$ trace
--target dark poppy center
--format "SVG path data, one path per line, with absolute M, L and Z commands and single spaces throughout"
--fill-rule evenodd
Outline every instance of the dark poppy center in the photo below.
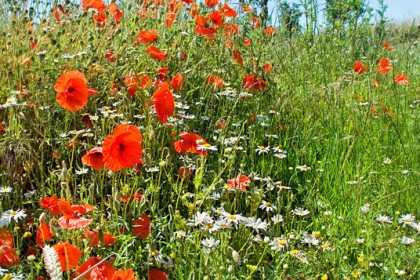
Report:
M 119 144 L 119 149 L 122 150 L 126 149 L 125 148 L 125 145 L 122 143 Z
M 67 88 L 67 92 L 69 93 L 73 93 L 75 90 L 75 88 L 74 88 L 70 86 L 70 87 Z
M 78 218 L 82 217 L 82 213 L 81 215 L 78 211 L 74 211 L 72 215 L 74 218 Z

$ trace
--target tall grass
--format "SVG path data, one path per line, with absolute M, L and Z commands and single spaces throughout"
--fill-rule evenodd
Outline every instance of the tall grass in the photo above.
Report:
M 368 20 L 341 30 L 316 26 L 316 18 L 312 18 L 315 31 L 304 29 L 290 36 L 280 25 L 272 36 L 264 35 L 264 28 L 254 28 L 249 22 L 250 14 L 241 12 L 233 21 L 241 27 L 241 33 L 226 38 L 222 29 L 211 41 L 196 34 L 188 5 L 181 10 L 171 28 L 165 27 L 166 6 L 149 7 L 149 11 L 155 11 L 155 19 L 136 15 L 141 6 L 129 2 L 119 6 L 125 15 L 117 26 L 107 11 L 108 23 L 101 28 L 93 20 L 93 11 L 84 12 L 78 5 L 63 5 L 68 15 L 60 14 L 61 25 L 48 10 L 42 14 L 33 1 L 33 11 L 24 12 L 29 8 L 6 2 L 0 5 L 3 16 L 0 27 L 3 44 L 0 48 L 0 118 L 3 128 L 0 138 L 0 182 L 3 187 L 0 196 L 2 227 L 12 233 L 14 250 L 21 262 L 0 271 L 1 277 L 48 277 L 35 235 L 43 220 L 48 222 L 56 235 L 48 243 L 70 242 L 84 252 L 78 266 L 93 256 L 108 257 L 116 269 L 132 269 L 138 279 L 146 279 L 151 268 L 160 268 L 171 279 L 385 279 L 419 278 L 418 243 L 419 223 L 399 221 L 403 214 L 419 215 L 419 130 L 419 30 L 414 26 L 385 26 L 387 40 L 393 48 L 390 52 L 386 48 Z M 129 123 L 138 127 L 142 133 L 143 165 L 114 172 L 107 169 L 96 171 L 82 164 L 81 159 L 92 147 L 102 145 L 104 138 L 120 123 Z M 160 67 L 168 67 L 168 79 L 180 72 L 184 78 L 183 88 L 176 96 L 175 113 L 165 125 L 159 122 L 151 102 L 154 86 L 128 97 L 124 77 L 129 73 L 146 74 L 155 81 Z M 53 195 L 75 204 L 92 204 L 95 210 L 85 215 L 93 220 L 88 229 L 100 232 L 100 246 L 90 246 L 84 229 L 68 230 L 57 226 L 57 218 L 39 204 L 42 198 Z M 99 91 L 80 112 L 68 112 L 57 104 L 54 85 L 61 74 L 75 69 L 85 74 L 89 86 Z M 182 132 L 195 132 L 216 148 L 205 157 L 194 154 L 179 155 L 173 145 Z M 152 60 L 145 51 L 146 45 L 133 43 L 139 30 L 156 30 L 160 37 L 153 45 L 168 51 L 168 59 L 163 61 Z M 144 213 L 151 219 L 151 234 L 142 240 L 133 235 L 133 221 Z M 244 88 L 242 79 L 252 72 L 265 79 L 267 88 L 255 91 Z M 244 191 L 229 188 L 230 180 L 242 174 L 251 178 Z M 376 70 L 382 57 L 390 59 L 396 70 L 380 76 Z M 6 221 L 4 212 L 23 208 L 27 216 L 19 221 Z M 205 83 L 209 74 L 217 74 L 225 80 L 220 88 Z M 352 70 L 355 60 L 367 64 L 367 71 L 359 76 Z M 225 45 L 229 39 L 243 59 L 243 67 L 232 58 L 234 50 Z M 121 197 L 137 193 L 144 195 L 141 201 L 122 202 Z M 408 76 L 410 85 L 397 84 L 394 77 L 401 72 Z M 104 247 L 104 231 L 118 238 L 114 244 Z M 181 166 L 193 170 L 191 177 L 184 178 L 178 173 Z M 117 60 L 111 63 L 103 55 L 109 49 Z M 94 124 L 89 129 L 83 120 L 87 115 Z M 201 5 L 197 13 L 206 14 L 211 10 Z M 272 64 L 272 72 L 262 71 L 265 63 Z M 72 269 L 63 276 L 68 279 L 76 271 Z M 242 42 L 249 38 L 252 43 L 248 48 Z M 228 228 L 211 229 L 221 224 Z M 408 245 L 404 236 L 414 240 Z

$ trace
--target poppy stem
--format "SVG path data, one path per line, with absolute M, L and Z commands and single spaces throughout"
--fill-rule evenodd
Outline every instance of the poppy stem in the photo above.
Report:
M 114 253 L 112 253 L 94 265 L 78 276 L 73 279 L 74 280 L 79 280 L 94 269 L 95 268 L 104 262 L 112 256 L 116 254 Z

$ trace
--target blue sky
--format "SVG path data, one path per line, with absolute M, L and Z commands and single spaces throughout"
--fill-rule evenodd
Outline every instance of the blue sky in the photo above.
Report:
M 399 22 L 404 21 L 409 21 L 417 17 L 417 22 L 420 21 L 420 0 L 385 0 L 385 3 L 388 7 L 386 11 L 386 17 Z M 379 9 L 379 5 L 378 0 L 365 0 L 368 2 L 369 6 L 375 9 Z M 318 0 L 318 4 L 322 9 L 325 4 L 325 0 Z M 286 0 L 290 3 L 299 3 L 303 1 L 297 0 Z M 273 3 L 277 1 L 269 0 L 269 6 L 275 4 Z

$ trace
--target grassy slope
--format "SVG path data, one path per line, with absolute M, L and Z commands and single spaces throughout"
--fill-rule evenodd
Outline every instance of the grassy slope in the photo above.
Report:
M 193 22 L 176 23 L 169 31 L 155 20 L 140 20 L 126 13 L 118 29 L 110 25 L 102 29 L 96 27 L 90 15 L 73 13 L 58 26 L 52 18 L 40 24 L 32 31 L 27 31 L 25 22 L 19 19 L 2 27 L 5 43 L 1 48 L 0 91 L 1 103 L 5 103 L 17 85 L 25 85 L 29 97 L 17 97 L 18 103 L 31 102 L 32 106 L 11 106 L 0 110 L 4 130 L 1 139 L 1 184 L 14 186 L 13 196 L 21 197 L 29 190 L 37 190 L 34 198 L 17 200 L 2 196 L 0 210 L 23 208 L 37 216 L 43 210 L 37 205 L 41 196 L 54 194 L 78 203 L 95 204 L 95 226 L 118 234 L 118 229 L 146 209 L 153 222 L 152 237 L 146 241 L 133 240 L 127 235 L 120 235 L 121 248 L 117 253 L 115 265 L 135 268 L 139 274 L 144 274 L 148 266 L 135 267 L 147 260 L 157 264 L 150 252 L 158 249 L 165 257 L 174 252 L 175 268 L 167 269 L 175 279 L 198 278 L 208 275 L 223 279 L 254 277 L 272 279 L 282 274 L 307 276 L 312 279 L 323 274 L 336 277 L 361 273 L 368 278 L 395 277 L 395 268 L 418 277 L 418 240 L 411 246 L 400 245 L 402 235 L 417 238 L 414 229 L 398 226 L 397 219 L 407 212 L 419 217 L 419 90 L 419 62 L 418 29 L 398 32 L 389 31 L 389 40 L 394 49 L 386 52 L 370 28 L 362 26 L 341 36 L 336 30 L 314 36 L 303 34 L 289 38 L 279 32 L 270 38 L 244 24 L 242 34 L 232 39 L 244 58 L 243 68 L 232 60 L 232 51 L 225 47 L 223 35 L 209 42 L 193 33 Z M 160 172 L 136 176 L 131 168 L 111 175 L 106 171 L 75 175 L 82 166 L 80 160 L 89 148 L 102 142 L 117 124 L 128 121 L 142 127 L 145 168 L 160 166 Z M 269 220 L 273 214 L 257 209 L 263 199 L 273 203 L 285 221 L 259 233 L 270 238 L 294 234 L 286 251 L 272 252 L 269 245 L 248 242 L 256 231 L 241 226 L 236 230 L 219 231 L 213 234 L 221 243 L 215 252 L 208 254 L 201 249 L 200 241 L 211 234 L 184 224 L 195 213 L 223 205 L 225 211 Z M 134 98 L 127 98 L 123 78 L 129 72 L 155 74 L 161 66 L 168 66 L 170 78 L 177 72 L 184 74 L 185 84 L 178 100 L 190 106 L 187 112 L 196 117 L 181 124 L 163 126 L 151 112 L 149 102 L 153 89 L 141 92 Z M 56 104 L 53 86 L 60 73 L 74 68 L 86 74 L 90 86 L 100 91 L 82 111 L 74 114 L 67 112 Z M 174 150 L 170 133 L 177 135 L 184 131 L 195 131 L 219 149 L 205 158 L 192 158 L 197 170 L 191 182 L 183 182 L 177 176 L 178 167 L 182 164 Z M 214 95 L 221 91 L 205 84 L 205 80 L 209 73 L 217 73 L 239 94 L 242 90 L 242 78 L 249 73 L 263 74 L 261 65 L 267 62 L 273 64 L 273 72 L 264 75 L 269 85 L 267 91 L 255 92 L 249 100 Z M 240 172 L 248 174 L 253 172 L 292 187 L 291 191 L 270 190 L 265 183 L 253 182 L 246 193 L 224 193 L 223 185 Z M 166 62 L 153 61 L 145 54 L 145 46 L 133 44 L 139 29 L 156 29 L 160 37 L 156 46 L 168 50 L 169 58 Z M 84 113 L 99 116 L 90 137 L 78 137 L 74 146 L 67 145 L 75 135 L 59 136 L 63 133 L 86 128 L 81 120 Z M 334 247 L 334 251 L 327 252 L 299 244 L 304 232 L 315 232 Z M 146 203 L 133 211 L 118 203 L 118 195 L 137 191 L 147 196 Z M 281 160 L 270 154 L 257 155 L 255 148 L 268 145 L 273 147 L 281 144 L 288 157 Z M 374 71 L 381 56 L 392 59 L 397 72 L 381 76 Z M 244 149 L 232 152 L 221 140 L 234 136 L 244 136 L 239 145 Z M 358 76 L 353 73 L 352 66 L 356 59 L 368 64 L 368 73 Z M 410 77 L 411 86 L 401 86 L 394 83 L 393 76 L 401 71 Z M 289 254 L 293 249 L 303 250 L 310 264 L 304 265 Z M 248 259 L 248 263 L 235 266 L 229 246 Z M 55 241 L 70 240 L 82 247 L 86 245 L 73 234 L 62 233 Z M 380 214 L 391 216 L 393 225 L 381 227 L 374 220 Z M 174 238 L 174 230 L 190 231 L 190 239 L 182 243 Z M 290 213 L 299 206 L 310 210 L 310 216 L 301 219 Z M 117 63 L 109 64 L 103 55 L 108 48 L 113 50 Z M 228 127 L 221 131 L 215 131 L 219 118 L 227 119 Z M 107 117 L 99 110 L 105 106 L 121 115 Z M 209 200 L 208 195 L 213 192 L 221 193 L 221 201 Z M 100 256 L 118 248 L 92 249 Z M 110 96 L 113 81 L 119 86 L 119 94 Z M 311 171 L 299 172 L 295 166 L 310 165 Z M 360 206 L 370 204 L 370 212 L 361 215 Z M 247 48 L 242 45 L 243 38 L 252 39 L 252 46 Z M 19 242 L 21 252 L 31 241 L 23 240 Z M 198 271 L 188 265 L 192 259 L 197 260 Z M 31 40 L 38 42 L 35 51 L 29 48 Z M 83 51 L 81 55 L 66 59 L 63 54 L 76 54 Z M 372 86 L 372 79 L 379 80 L 379 89 Z M 390 165 L 382 163 L 387 156 L 392 160 Z M 357 244 L 356 238 L 365 238 L 364 244 Z M 258 122 L 252 122 L 251 115 L 258 115 Z M 186 197 L 187 191 L 195 194 L 193 199 Z M 235 273 L 225 273 L 231 264 Z M 25 58 L 30 58 L 30 67 L 23 63 Z M 181 52 L 188 54 L 186 60 L 181 59 Z M 33 268 L 42 274 L 42 265 Z M 86 260 L 92 252 L 86 248 Z M 182 108 L 175 111 L 182 118 Z M 21 233 L 15 233 L 17 239 L 21 240 Z M 138 113 L 145 118 L 134 118 Z

